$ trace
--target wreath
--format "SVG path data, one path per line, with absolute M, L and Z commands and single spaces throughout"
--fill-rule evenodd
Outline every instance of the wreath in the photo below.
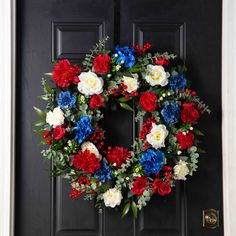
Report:
M 72 190 L 70 197 L 75 199 L 82 194 L 86 200 L 95 199 L 97 206 L 114 208 L 119 205 L 123 206 L 122 216 L 126 215 L 131 209 L 135 216 L 150 200 L 153 195 L 165 196 L 171 193 L 172 189 L 178 181 L 184 181 L 196 171 L 199 155 L 203 150 L 198 146 L 199 138 L 203 133 L 195 127 L 200 116 L 205 112 L 210 113 L 209 107 L 202 102 L 196 92 L 189 89 L 190 83 L 186 77 L 186 68 L 176 56 L 167 52 L 163 53 L 150 53 L 151 45 L 147 42 L 142 48 L 137 45 L 133 47 L 126 46 L 122 47 L 118 46 L 112 52 L 105 49 L 107 37 L 97 43 L 83 61 L 83 69 L 77 65 L 73 65 L 66 59 L 55 62 L 53 72 L 44 74 L 53 80 L 50 82 L 42 78 L 42 86 L 45 94 L 39 97 L 48 102 L 44 110 L 34 107 L 37 114 L 43 118 L 34 125 L 38 127 L 35 131 L 43 137 L 41 144 L 47 146 L 42 152 L 43 157 L 52 161 L 53 167 L 51 173 L 56 176 L 62 176 L 70 183 Z M 134 142 L 131 148 L 117 146 L 111 147 L 105 139 L 105 131 L 103 127 L 103 112 L 109 101 L 119 104 L 123 108 L 135 112 L 135 120 L 142 124 L 139 136 Z

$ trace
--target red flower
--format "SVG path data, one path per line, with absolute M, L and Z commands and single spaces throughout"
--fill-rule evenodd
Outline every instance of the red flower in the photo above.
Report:
M 183 107 L 183 108 L 180 113 L 181 114 L 181 118 L 183 122 L 192 123 L 196 121 L 199 117 L 200 116 L 198 110 L 195 108 L 196 104 L 194 103 L 186 103 L 182 105 Z
M 84 152 L 79 151 L 78 154 L 77 154 L 73 156 L 72 163 L 75 168 L 79 170 L 81 170 L 88 174 L 92 174 L 101 167 L 100 166 L 99 158 L 97 158 L 95 154 L 90 152 L 89 150 L 85 150 Z
M 51 135 L 51 131 L 47 130 L 46 130 L 43 135 L 42 137 L 45 138 L 49 137 Z
M 157 192 L 158 190 L 159 195 L 164 196 L 170 194 L 171 190 L 172 190 L 170 184 L 166 182 L 161 182 L 158 186 Z
M 155 63 L 158 65 L 164 65 L 164 66 L 169 64 L 169 60 L 167 58 L 163 57 L 158 57 L 160 58 L 156 58 Z
M 154 111 L 157 107 L 157 97 L 154 93 L 150 92 L 143 92 L 141 96 L 139 101 L 141 106 L 143 110 L 150 112 Z
M 132 189 L 133 194 L 135 194 L 141 196 L 143 193 L 145 189 L 148 185 L 147 182 L 147 178 L 145 177 L 137 177 L 133 183 L 132 184 L 133 188 Z
M 81 70 L 77 65 L 73 65 L 73 67 L 67 59 L 66 60 L 62 60 L 58 62 L 54 68 L 52 75 L 53 78 L 55 83 L 60 87 L 68 87 L 72 84 L 70 83 L 77 84 L 78 84 L 79 80 L 78 76 Z
M 100 55 L 96 56 L 93 62 L 94 64 L 94 71 L 99 73 L 102 74 L 109 72 L 110 68 L 110 59 L 111 59 L 109 55 L 105 54 L 107 55 Z
M 155 118 L 148 118 L 146 122 L 143 123 L 140 134 L 140 139 L 146 139 L 147 134 L 149 134 L 152 128 L 152 123 L 156 123 L 156 122 Z
M 103 98 L 101 94 L 97 95 L 93 95 L 90 101 L 90 104 L 89 105 L 91 109 L 96 109 L 94 108 L 101 107 L 103 104 Z
M 189 132 L 185 134 L 181 133 L 183 132 L 178 132 L 176 135 L 176 137 L 178 141 L 180 148 L 181 149 L 183 150 L 193 146 L 194 138 L 194 134 L 190 132 Z
M 158 178 L 156 178 L 152 184 L 153 188 L 153 192 L 156 193 L 158 190 L 159 184 L 160 186 L 161 180 Z
M 108 162 L 112 164 L 116 163 L 117 167 L 120 168 L 121 168 L 122 163 L 128 158 L 131 156 L 130 150 L 129 152 L 128 149 L 123 147 L 117 146 L 113 148 L 109 147 L 108 146 L 107 158 Z
M 63 138 L 65 134 L 66 130 L 67 129 L 60 127 L 62 126 L 56 126 L 53 130 L 53 139 L 55 140 L 59 140 Z

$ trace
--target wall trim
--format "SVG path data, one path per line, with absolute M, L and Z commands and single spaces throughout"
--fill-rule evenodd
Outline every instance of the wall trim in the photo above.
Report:
M 0 96 L 0 100 L 1 114 L 0 118 L 1 130 L 0 141 L 0 196 L 0 236 L 14 236 L 14 174 L 15 170 L 14 155 L 14 139 L 15 135 L 14 131 L 15 123 L 14 116 L 15 112 L 15 61 L 16 57 L 15 48 L 16 30 L 15 26 L 16 10 L 16 0 L 0 0 L 0 20 L 1 24 L 0 45 L 0 50 L 4 56 L 0 58 L 1 81 L 0 86 L 1 91 Z M 236 9 L 236 0 L 223 0 L 222 15 L 222 106 L 222 134 L 223 156 L 222 160 L 223 172 L 223 189 L 224 225 L 224 236 L 232 236 L 236 235 L 236 215 L 235 211 L 236 207 L 236 145 L 235 137 L 236 131 L 236 82 L 234 69 L 236 64 Z
M 236 131 L 236 82 L 234 69 L 236 64 L 236 14 L 235 16 L 236 8 L 236 0 L 223 0 L 222 17 L 223 21 L 222 34 L 222 135 L 223 155 L 222 159 L 223 173 L 223 197 L 224 219 L 224 232 L 225 236 L 232 236 L 236 235 L 236 183 L 236 141 L 235 137 Z

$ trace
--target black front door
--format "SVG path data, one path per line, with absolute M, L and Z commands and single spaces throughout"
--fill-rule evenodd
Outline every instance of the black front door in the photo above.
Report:
M 133 235 L 148 236 L 223 236 L 222 205 L 221 132 L 221 0 L 197 0 L 193 1 L 183 0 L 119 0 L 18 0 L 17 5 L 17 64 L 16 99 L 16 179 L 15 202 L 15 236 L 129 236 Z M 178 54 L 185 62 L 189 69 L 188 76 L 201 96 L 210 106 L 212 113 L 209 117 L 203 117 L 201 123 L 202 129 L 206 135 L 203 139 L 203 144 L 207 153 L 201 156 L 198 172 L 186 183 L 178 185 L 172 194 L 164 198 L 156 197 L 140 214 L 136 220 L 129 216 L 122 220 L 119 213 L 112 210 L 98 211 L 90 202 L 79 199 L 73 200 L 69 198 L 70 188 L 63 180 L 51 178 L 47 170 L 51 164 L 43 162 L 38 146 L 39 138 L 32 131 L 32 123 L 37 120 L 37 116 L 32 109 L 33 105 L 42 106 L 36 96 L 41 94 L 41 78 L 43 73 L 52 71 L 51 61 L 66 58 L 75 62 L 80 63 L 93 44 L 106 35 L 110 35 L 110 40 L 107 47 L 112 48 L 117 44 L 140 45 L 149 41 L 153 46 L 153 50 L 168 51 Z M 106 112 L 105 125 L 111 145 L 129 146 L 133 141 L 135 130 L 132 112 L 119 110 Z M 212 208 L 219 210 L 220 214 L 220 227 L 215 229 L 202 228 L 202 210 Z

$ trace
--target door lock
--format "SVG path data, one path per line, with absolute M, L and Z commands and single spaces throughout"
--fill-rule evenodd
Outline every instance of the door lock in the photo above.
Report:
M 205 209 L 207 210 L 203 210 L 203 227 L 205 227 L 210 229 L 214 229 L 218 227 L 219 227 L 219 211 L 214 209 Z

